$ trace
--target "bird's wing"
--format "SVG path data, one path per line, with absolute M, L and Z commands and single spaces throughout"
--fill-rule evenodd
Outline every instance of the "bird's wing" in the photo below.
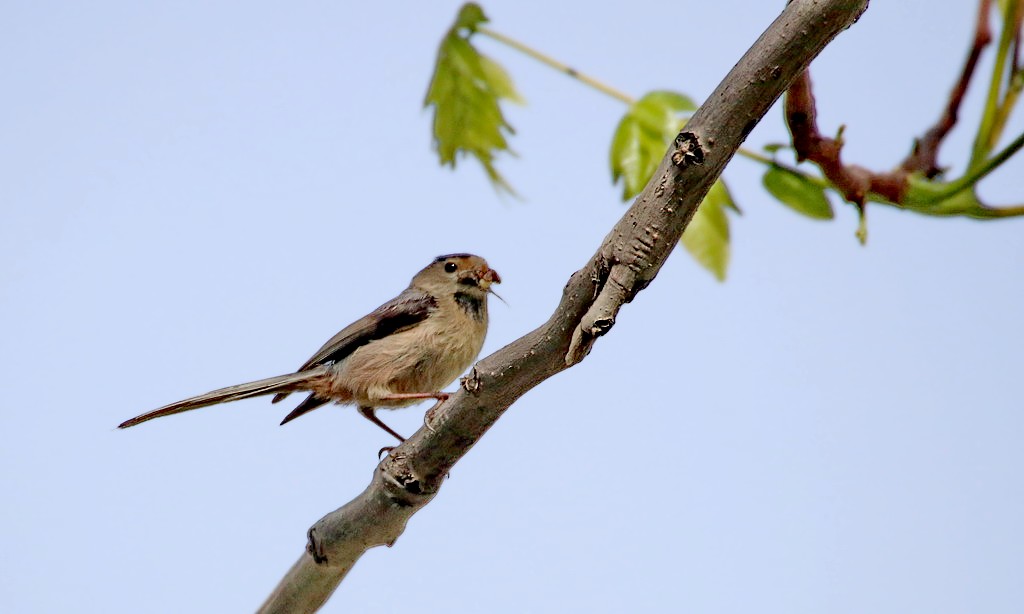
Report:
M 343 329 L 326 342 L 326 343 L 296 371 L 302 372 L 317 366 L 339 361 L 347 357 L 358 348 L 372 341 L 417 324 L 424 320 L 436 307 L 436 298 L 419 290 L 408 288 L 399 295 Z M 281 392 L 272 398 L 272 403 L 277 403 L 289 396 L 289 392 Z
M 298 370 L 302 371 L 317 365 L 340 361 L 349 355 L 359 347 L 403 329 L 413 326 L 424 320 L 437 307 L 436 298 L 421 291 L 409 288 L 393 299 L 382 305 L 369 314 L 346 327 L 331 338 L 308 360 Z

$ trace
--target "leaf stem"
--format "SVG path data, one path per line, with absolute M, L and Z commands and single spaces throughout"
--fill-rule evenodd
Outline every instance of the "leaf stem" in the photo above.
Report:
M 549 56 L 519 41 L 484 26 L 477 26 L 477 32 L 506 45 L 554 69 L 582 82 L 587 85 L 627 105 L 631 105 L 636 101 L 632 97 Z
M 1009 112 L 1021 90 L 1022 85 L 1011 82 L 1003 100 L 999 100 L 1002 83 L 1002 76 L 1006 69 L 1006 58 L 1014 39 L 1012 27 L 1007 27 L 1007 22 L 1019 23 L 1020 15 L 1024 0 L 1012 0 L 1004 19 L 1004 23 L 984 113 L 976 138 L 967 174 L 949 185 L 949 190 L 940 200 L 954 195 L 970 187 L 994 170 L 1024 146 L 1024 134 L 1020 135 L 997 155 L 987 159 L 987 155 L 1005 124 Z M 635 98 L 528 45 L 480 24 L 475 31 L 509 47 L 626 105 L 635 104 Z M 822 188 L 838 191 L 834 185 L 826 179 L 780 162 L 773 158 L 745 148 L 739 148 L 736 154 L 766 166 L 774 166 L 795 174 Z M 996 208 L 984 206 L 962 212 L 967 216 L 977 218 L 1011 217 L 1024 215 L 1024 205 Z M 865 200 L 881 204 L 903 207 L 873 193 L 868 193 Z
M 965 216 L 976 219 L 996 219 L 1003 218 L 1024 216 L 1024 205 L 1017 205 L 1010 207 L 989 207 L 985 206 L 969 210 L 964 213 Z
M 514 49 L 528 56 L 549 67 L 581 82 L 627 105 L 632 105 L 637 100 L 627 94 L 573 68 L 568 65 L 521 42 L 485 26 L 480 25 L 476 27 L 477 32 Z M 773 165 L 778 163 L 772 159 L 745 148 L 739 148 L 738 154 L 766 165 Z M 813 180 L 820 182 L 819 178 L 788 168 Z
M 1021 133 L 996 155 L 969 169 L 964 176 L 950 183 L 950 188 L 946 196 L 951 196 L 974 185 L 1005 162 L 1024 146 L 1024 133 Z
M 777 161 L 770 157 L 748 149 L 740 148 L 737 152 L 737 154 L 765 165 L 778 165 Z
M 1007 4 L 1002 17 L 1002 26 L 983 114 L 975 139 L 968 167 L 970 169 L 983 164 L 994 144 L 999 139 L 998 115 L 1000 115 L 1000 95 L 1002 88 L 1003 78 L 1006 71 L 1006 61 L 1010 51 L 1010 47 L 1015 37 L 1014 27 L 1017 23 L 1017 15 L 1021 8 L 1022 2 L 1018 0 L 1013 0 Z
M 746 158 L 770 167 L 776 167 L 785 171 L 799 176 L 813 184 L 821 188 L 835 190 L 835 187 L 825 179 L 817 175 L 808 173 L 796 167 L 782 163 L 773 158 L 748 149 L 741 148 L 737 150 L 737 154 Z
M 1011 31 L 1011 46 L 1007 52 L 1011 61 L 1007 81 L 1006 90 L 1000 103 L 996 110 L 992 125 L 992 132 L 993 136 L 990 140 L 990 146 L 994 146 L 1002 132 L 1024 86 L 1024 76 L 1021 72 L 1018 63 L 1022 19 L 1024 19 L 1024 0 L 1015 0 L 1014 6 L 1010 8 L 1006 15 L 1006 19 L 1013 19 L 1013 24 L 1003 26 Z

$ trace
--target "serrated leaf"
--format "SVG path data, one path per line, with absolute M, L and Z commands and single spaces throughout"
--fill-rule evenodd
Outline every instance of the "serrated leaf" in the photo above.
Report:
M 490 86 L 495 96 L 499 99 L 507 99 L 518 104 L 525 104 L 525 99 L 516 91 L 510 76 L 502 66 L 487 56 L 479 54 L 479 58 L 483 72 L 486 77 L 486 81 Z
M 684 232 L 681 242 L 697 262 L 712 273 L 720 281 L 725 281 L 730 255 L 730 240 L 729 221 L 725 209 L 729 207 L 735 208 L 725 184 L 720 179 L 714 183 Z
M 798 212 L 814 219 L 826 220 L 834 217 L 832 206 L 825 194 L 824 188 L 812 182 L 802 175 L 778 166 L 770 166 L 763 176 L 762 181 L 765 188 L 778 200 Z
M 610 161 L 613 183 L 618 183 L 621 178 L 623 185 L 623 200 L 627 200 L 640 192 L 656 169 L 668 146 L 677 135 L 683 124 L 682 113 L 691 112 L 696 109 L 695 103 L 685 95 L 669 91 L 654 91 L 647 94 L 631 105 L 615 129 L 610 150 Z
M 479 53 L 469 40 L 480 24 L 488 21 L 482 9 L 473 2 L 462 7 L 456 21 L 443 39 L 439 47 L 433 75 L 424 102 L 424 107 L 433 107 L 433 142 L 441 164 L 454 167 L 459 156 L 469 154 L 479 161 L 496 188 L 512 192 L 512 188 L 497 171 L 494 165 L 494 157 L 500 151 L 510 151 L 506 135 L 514 134 L 514 129 L 503 116 L 500 105 L 501 99 L 523 102 L 508 74 L 498 63 Z

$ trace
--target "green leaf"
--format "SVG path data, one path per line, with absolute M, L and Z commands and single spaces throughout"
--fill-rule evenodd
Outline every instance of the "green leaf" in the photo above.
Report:
M 712 186 L 708 193 L 705 197 L 705 201 L 711 198 L 718 200 L 726 207 L 734 211 L 738 214 L 742 215 L 742 211 L 735 203 L 725 181 L 720 177 Z
M 833 210 L 823 188 L 802 175 L 782 167 L 773 165 L 763 175 L 762 182 L 765 188 L 777 199 L 796 211 L 814 219 L 828 220 L 834 217 Z
M 711 272 L 720 281 L 725 281 L 730 255 L 730 242 L 729 222 L 725 209 L 730 208 L 737 209 L 724 182 L 720 179 L 714 183 L 684 232 L 681 242 L 698 263 Z
M 697 107 L 691 99 L 680 93 L 668 91 L 653 91 L 644 96 L 632 105 L 620 121 L 613 136 L 610 152 L 610 161 L 613 183 L 618 183 L 621 178 L 623 185 L 623 200 L 627 200 L 638 194 L 650 179 L 671 142 L 677 135 L 683 124 L 682 114 L 694 111 Z
M 476 3 L 472 2 L 467 2 L 461 8 L 452 29 L 466 29 L 471 32 L 475 32 L 478 25 L 482 23 L 487 23 L 489 20 L 484 13 L 482 7 Z
M 500 151 L 511 151 L 505 134 L 514 134 L 514 130 L 504 117 L 499 102 L 503 99 L 519 103 L 523 102 L 507 72 L 497 63 L 478 52 L 469 39 L 480 24 L 488 21 L 481 8 L 472 2 L 462 7 L 456 21 L 440 43 L 434 71 L 424 102 L 425 107 L 433 107 L 433 141 L 441 164 L 455 168 L 458 157 L 469 154 L 479 161 L 497 189 L 515 193 L 494 166 L 494 157 Z

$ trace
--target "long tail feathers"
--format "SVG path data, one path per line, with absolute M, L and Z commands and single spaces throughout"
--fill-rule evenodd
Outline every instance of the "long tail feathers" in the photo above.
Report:
M 217 404 L 240 400 L 275 393 L 284 393 L 302 390 L 309 390 L 311 382 L 325 374 L 326 368 L 322 367 L 291 374 L 273 377 L 220 389 L 173 403 L 128 420 L 120 424 L 117 428 L 124 429 L 157 418 Z

